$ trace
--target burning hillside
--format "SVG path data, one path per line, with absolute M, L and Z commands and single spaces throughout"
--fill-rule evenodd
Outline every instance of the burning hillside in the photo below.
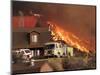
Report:
M 58 25 L 57 25 L 51 22 L 48 22 L 48 23 L 50 26 L 51 35 L 54 36 L 51 38 L 55 41 L 59 40 L 63 40 L 68 44 L 71 46 L 72 46 L 84 52 L 85 52 L 89 53 L 89 49 L 90 50 L 87 44 L 89 43 L 87 42 L 82 40 L 76 36 L 72 33 L 70 32 L 65 32 L 67 31 L 63 30 L 63 28 L 62 28 Z

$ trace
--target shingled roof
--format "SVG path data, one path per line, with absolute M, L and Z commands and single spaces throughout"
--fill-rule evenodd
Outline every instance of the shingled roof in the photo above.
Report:
M 48 32 L 48 28 L 38 27 L 33 28 L 35 29 L 28 29 L 22 28 L 14 29 L 12 33 L 12 47 L 13 49 L 18 48 L 30 48 L 43 47 L 44 43 L 49 42 L 51 38 L 51 35 L 49 31 Z M 32 31 L 39 33 L 39 42 L 37 44 L 31 45 L 29 44 L 29 40 L 27 35 L 31 33 L 32 32 L 34 32 Z

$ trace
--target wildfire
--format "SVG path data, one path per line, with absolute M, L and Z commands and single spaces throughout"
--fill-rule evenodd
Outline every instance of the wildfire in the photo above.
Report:
M 77 48 L 82 51 L 89 53 L 89 49 L 85 46 L 84 45 L 82 40 L 81 40 L 76 36 L 70 32 L 67 32 L 62 29 L 62 28 L 55 24 L 51 22 L 48 22 L 50 26 L 51 35 L 54 36 L 51 38 L 55 41 L 59 40 L 63 40 L 68 44 L 76 48 Z

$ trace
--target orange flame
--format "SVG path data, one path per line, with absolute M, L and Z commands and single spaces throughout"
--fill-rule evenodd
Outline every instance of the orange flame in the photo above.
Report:
M 67 32 L 62 29 L 62 28 L 55 24 L 50 22 L 48 22 L 50 26 L 51 35 L 54 36 L 51 38 L 55 41 L 59 40 L 63 40 L 68 44 L 71 46 L 72 46 L 79 49 L 79 50 L 89 53 L 89 49 L 85 46 L 84 47 L 83 41 L 82 41 L 76 36 L 70 32 Z

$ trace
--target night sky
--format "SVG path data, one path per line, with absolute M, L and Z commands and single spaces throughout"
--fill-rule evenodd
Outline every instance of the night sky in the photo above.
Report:
M 84 5 L 80 5 L 64 4 L 56 4 L 52 3 L 54 4 L 46 3 L 30 2 L 25 2 L 13 1 L 12 4 L 12 10 L 13 8 L 12 12 L 13 16 L 17 16 L 18 15 L 18 11 L 20 10 L 24 12 L 24 15 L 31 15 L 30 12 L 33 11 L 35 13 L 43 15 L 40 17 L 46 21 L 51 21 L 63 28 L 66 31 L 71 32 L 81 39 L 81 40 L 88 41 L 89 44 L 88 45 L 94 48 L 92 49 L 95 49 L 95 44 L 96 40 L 95 42 L 96 36 L 96 7 L 94 6 Z

